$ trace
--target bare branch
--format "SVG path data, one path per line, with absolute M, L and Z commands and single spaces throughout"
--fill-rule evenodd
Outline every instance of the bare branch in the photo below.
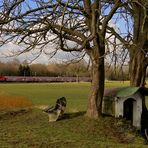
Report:
M 108 23 L 116 11 L 119 7 L 121 3 L 121 0 L 117 0 L 115 4 L 114 5 L 114 6 L 106 17 L 103 21 L 102 26 L 102 31 L 101 31 L 103 35 L 104 36 L 105 36 L 106 28 Z

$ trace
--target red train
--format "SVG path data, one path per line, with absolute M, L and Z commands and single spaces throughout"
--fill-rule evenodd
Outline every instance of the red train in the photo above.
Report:
M 3 76 L 0 76 L 0 82 L 4 82 L 7 81 L 7 77 Z
M 22 76 L 0 76 L 0 82 L 78 82 L 82 81 L 85 82 L 89 82 L 91 81 L 90 77 L 38 77 L 40 76 L 36 77 L 30 76 L 26 77 Z

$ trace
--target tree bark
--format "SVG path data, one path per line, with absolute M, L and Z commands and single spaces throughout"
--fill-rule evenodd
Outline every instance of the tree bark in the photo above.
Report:
M 86 116 L 93 118 L 100 118 L 98 117 L 102 116 L 102 103 L 104 92 L 104 87 L 105 75 L 104 60 L 105 44 L 103 40 L 102 40 L 98 35 L 94 41 L 95 48 L 93 50 L 90 55 L 92 64 L 92 72 L 91 77 L 92 75 L 92 81 L 89 95 L 88 100 L 88 102 Z
M 146 6 L 145 9 L 144 9 L 141 4 L 140 6 L 139 3 L 143 4 L 147 1 L 142 1 L 144 2 L 134 3 L 133 4 L 133 16 L 134 20 L 133 37 L 133 44 L 129 50 L 130 54 L 130 62 L 129 66 L 130 70 L 130 85 L 133 86 L 144 86 L 145 84 L 145 79 L 147 64 L 146 56 L 148 45 L 147 47 L 147 43 L 148 39 L 147 40 L 148 29 L 147 24 L 148 26 L 148 22 L 146 18 L 146 10 L 145 12 Z
M 100 61 L 95 64 L 95 62 L 91 63 L 93 64 L 92 67 L 92 80 L 90 92 L 88 99 L 88 103 L 87 108 L 86 116 L 93 118 L 97 118 L 101 116 L 102 112 L 102 100 L 104 92 L 104 59 L 101 59 Z
M 130 85 L 133 86 L 143 86 L 145 85 L 145 81 L 146 67 L 145 59 L 145 55 L 142 50 L 139 50 L 139 52 L 135 53 L 134 54 L 131 58 L 130 67 L 129 65 L 130 71 Z

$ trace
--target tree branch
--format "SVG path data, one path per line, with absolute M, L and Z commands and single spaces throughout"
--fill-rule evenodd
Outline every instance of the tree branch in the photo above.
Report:
M 117 33 L 114 29 L 114 28 L 107 26 L 107 28 L 110 32 L 111 31 L 112 34 L 115 35 L 115 36 L 120 42 L 124 44 L 125 47 L 129 48 L 130 45 L 129 42 L 127 42 L 124 38 L 120 36 L 121 35 Z
M 104 37 L 105 36 L 106 28 L 108 23 L 116 11 L 119 7 L 121 3 L 121 0 L 117 0 L 115 4 L 114 5 L 114 6 L 104 20 L 102 24 L 102 29 L 101 33 Z

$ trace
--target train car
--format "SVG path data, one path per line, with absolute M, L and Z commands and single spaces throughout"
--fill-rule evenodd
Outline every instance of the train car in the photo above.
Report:
M 6 82 L 7 80 L 8 79 L 4 76 L 0 76 L 0 82 Z
M 0 82 L 89 82 L 91 81 L 90 77 L 50 77 L 36 76 L 37 77 L 31 76 L 25 76 L 27 77 L 21 76 L 0 76 Z

